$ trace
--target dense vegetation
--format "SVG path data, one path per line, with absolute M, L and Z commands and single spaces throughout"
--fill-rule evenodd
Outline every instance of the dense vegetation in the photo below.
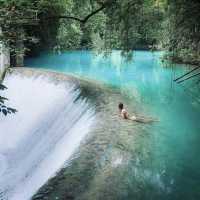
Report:
M 168 4 L 169 4 L 165 25 L 166 38 L 164 40 L 168 50 L 170 51 L 170 55 L 174 62 L 180 62 L 198 64 L 200 63 L 200 6 L 200 0 L 189 0 L 191 1 L 183 0 L 169 0 Z
M 166 49 L 168 53 L 167 56 L 175 61 L 182 62 L 189 62 L 198 63 L 200 60 L 199 54 L 200 50 L 199 38 L 200 26 L 199 16 L 200 4 L 199 0 L 192 0 L 190 1 L 182 0 L 91 0 L 20 0 L 0 0 L 0 22 L 3 33 L 1 37 L 11 49 L 14 53 L 21 51 L 22 55 L 25 50 L 27 54 L 33 55 L 43 49 L 52 49 L 56 51 L 60 51 L 70 49 L 89 49 L 102 50 L 108 52 L 112 49 L 120 49 L 125 54 L 134 49 Z M 21 49 L 20 42 L 24 44 L 26 48 Z M 27 49 L 31 50 L 29 53 Z

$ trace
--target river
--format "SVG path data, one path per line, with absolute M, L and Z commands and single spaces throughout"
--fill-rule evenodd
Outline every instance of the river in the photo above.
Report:
M 111 163 L 114 168 L 110 173 L 105 165 L 99 168 L 99 171 L 88 180 L 88 187 L 84 188 L 79 194 L 76 194 L 76 199 L 173 199 L 200 199 L 200 193 L 199 187 L 200 181 L 200 160 L 199 156 L 200 148 L 200 102 L 198 97 L 199 89 L 197 82 L 198 78 L 178 84 L 172 80 L 187 71 L 189 67 L 181 65 L 172 65 L 161 60 L 163 52 L 159 52 L 137 51 L 133 52 L 133 58 L 128 62 L 121 56 L 119 51 L 113 51 L 110 56 L 96 55 L 89 51 L 71 51 L 59 54 L 47 53 L 42 53 L 39 57 L 26 59 L 25 64 L 30 67 L 39 68 L 56 71 L 66 74 L 71 74 L 81 78 L 88 79 L 118 91 L 121 96 L 118 100 L 126 103 L 129 111 L 138 115 L 156 117 L 160 121 L 149 125 L 139 125 L 137 129 L 137 136 L 133 138 L 127 135 L 127 131 L 124 131 L 124 138 L 128 139 L 128 143 L 123 142 L 122 148 L 129 152 L 124 159 L 123 153 Z M 113 103 L 108 104 L 117 110 L 117 102 Z M 119 137 L 118 140 L 123 140 L 123 129 Z M 87 172 L 86 164 L 83 173 Z M 118 130 L 113 129 L 113 135 Z M 87 158 L 83 162 L 87 163 Z M 102 153 L 100 161 L 102 162 Z M 114 101 L 111 97 L 110 101 Z M 55 194 L 59 196 L 59 192 Z M 95 158 L 96 161 L 100 158 Z

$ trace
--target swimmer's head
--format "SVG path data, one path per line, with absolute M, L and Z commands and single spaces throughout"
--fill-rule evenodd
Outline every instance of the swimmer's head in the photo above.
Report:
M 119 103 L 118 107 L 121 111 L 123 108 L 123 103 Z

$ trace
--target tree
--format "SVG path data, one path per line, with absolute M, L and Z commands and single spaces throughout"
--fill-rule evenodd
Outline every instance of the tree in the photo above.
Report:
M 46 0 L 0 0 L 1 5 L 0 12 L 0 23 L 4 31 L 0 39 L 5 41 L 13 51 L 13 55 L 22 51 L 21 54 L 27 53 L 32 55 L 44 49 L 66 50 L 67 49 L 92 49 L 90 48 L 100 49 L 109 52 L 113 49 L 120 49 L 124 55 L 128 55 L 133 49 L 154 49 L 165 48 L 169 53 L 170 57 L 185 61 L 190 60 L 194 62 L 200 62 L 199 34 L 200 28 L 199 15 L 200 2 L 197 0 L 188 1 L 184 0 L 97 0 L 55 0 L 50 1 Z M 25 48 L 19 47 L 22 42 L 25 44 Z
M 185 0 L 168 0 L 168 7 L 166 13 L 166 20 L 165 29 L 163 41 L 166 48 L 169 52 L 168 56 L 175 62 L 181 62 L 198 64 L 200 61 L 200 20 L 199 22 L 200 16 L 200 2 L 197 0 L 193 0 L 189 1 Z
M 146 1 L 138 0 L 127 0 L 121 1 L 117 0 L 103 1 L 91 1 L 85 0 L 81 2 L 74 0 L 71 5 L 72 9 L 69 11 L 72 13 L 62 16 L 54 16 L 55 18 L 59 18 L 62 20 L 60 24 L 62 35 L 59 39 L 58 44 L 64 34 L 69 35 L 70 32 L 74 33 L 74 29 L 77 32 L 69 38 L 65 37 L 66 44 L 69 41 L 80 41 L 79 45 L 76 43 L 75 47 L 84 48 L 89 48 L 93 47 L 97 48 L 102 47 L 100 48 L 109 52 L 112 49 L 121 49 L 125 53 L 137 48 L 144 48 L 149 49 L 154 48 L 159 44 L 158 37 L 159 29 L 161 29 L 161 23 L 163 19 L 163 10 L 160 10 L 155 0 Z M 63 31 L 66 26 L 68 31 Z M 63 45 L 68 47 L 73 48 L 69 45 Z

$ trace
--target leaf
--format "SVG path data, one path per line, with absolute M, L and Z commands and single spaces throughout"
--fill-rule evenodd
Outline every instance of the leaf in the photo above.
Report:
M 8 111 L 12 112 L 13 113 L 19 112 L 16 110 L 16 109 L 8 107 L 8 109 L 7 107 Z
M 7 110 L 3 109 L 2 108 L 2 112 L 6 117 L 7 113 Z
M 0 85 L 0 90 L 4 90 L 8 88 L 4 85 L 2 84 L 1 84 Z
M 4 102 L 5 101 L 0 98 L 0 103 L 2 103 L 3 105 Z
M 4 101 L 9 99 L 1 96 L 0 95 L 0 100 L 3 100 Z

